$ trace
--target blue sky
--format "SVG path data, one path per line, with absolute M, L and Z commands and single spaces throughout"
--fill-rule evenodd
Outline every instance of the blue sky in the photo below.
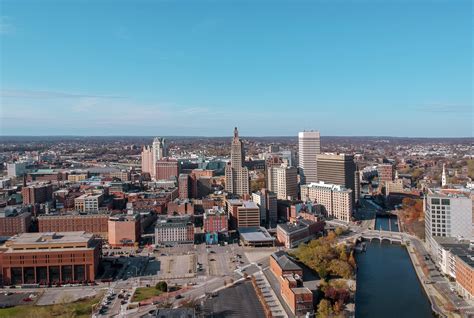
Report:
M 273 1 L 94 1 L 78 0 L 66 1 L 0 0 L 0 135 L 193 135 L 216 136 L 231 135 L 234 126 L 238 126 L 243 136 L 295 135 L 301 129 L 319 129 L 323 135 L 444 136 L 473 136 L 472 2 L 468 0 L 422 1 L 395 0 Z

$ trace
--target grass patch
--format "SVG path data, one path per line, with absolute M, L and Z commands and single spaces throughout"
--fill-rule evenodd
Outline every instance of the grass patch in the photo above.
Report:
M 0 309 L 0 318 L 14 318 L 18 317 L 25 318 L 68 317 L 83 318 L 90 317 L 92 313 L 92 306 L 97 304 L 102 300 L 103 293 L 99 293 L 98 295 L 92 298 L 77 301 L 75 302 L 43 306 L 25 305 L 21 305 L 4 309 Z
M 143 301 L 162 294 L 163 292 L 159 290 L 154 287 L 141 287 L 143 288 L 138 288 L 136 289 L 132 299 L 132 302 L 138 302 Z

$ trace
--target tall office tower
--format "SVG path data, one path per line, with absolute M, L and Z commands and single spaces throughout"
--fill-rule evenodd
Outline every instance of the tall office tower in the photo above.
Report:
M 252 194 L 252 201 L 256 203 L 260 210 L 260 216 L 261 224 L 263 224 L 272 228 L 276 227 L 277 221 L 277 198 L 276 194 L 266 189 L 261 189 L 263 190 L 253 193 Z
M 143 173 L 149 173 L 153 178 L 155 175 L 155 169 L 153 163 L 153 154 L 152 149 L 148 146 L 144 146 L 142 150 L 141 157 L 141 168 Z
M 267 172 L 268 187 L 270 191 L 276 193 L 277 199 L 284 200 L 289 200 L 297 199 L 298 194 L 297 169 L 294 167 L 290 167 L 284 164 L 278 166 L 269 166 Z
M 435 255 L 437 255 L 437 248 L 436 237 L 452 237 L 457 238 L 472 239 L 473 235 L 472 216 L 473 218 L 473 203 L 471 197 L 471 191 L 467 190 L 451 189 L 428 189 L 428 193 L 424 200 L 425 220 L 425 235 L 426 241 Z
M 237 127 L 235 127 L 234 131 L 234 135 L 231 146 L 231 160 L 227 165 L 225 169 L 225 188 L 228 192 L 239 195 L 249 194 L 249 175 L 248 168 L 243 166 L 243 162 L 245 158 L 243 146 L 241 141 L 239 137 Z
M 156 163 L 161 160 L 168 156 L 168 149 L 166 140 L 164 138 L 156 137 L 153 142 L 152 147 L 153 162 L 153 166 L 156 167 Z
M 356 203 L 359 202 L 360 196 L 360 184 L 361 182 L 360 177 L 360 173 L 358 169 L 356 167 L 355 175 L 354 180 L 355 178 L 354 191 L 354 198 Z
M 356 167 L 353 155 L 345 154 L 319 154 L 317 157 L 317 176 L 318 182 L 322 181 L 326 183 L 340 185 L 348 189 L 353 190 L 352 195 L 353 196 L 352 201 L 354 203 L 356 198 L 355 189 L 356 187 L 355 182 L 355 177 Z
M 320 143 L 320 131 L 304 131 L 298 133 L 299 158 L 299 162 L 298 166 L 300 170 L 300 178 L 301 184 L 305 184 L 315 182 L 317 182 L 317 168 L 316 155 L 320 154 L 321 150 Z

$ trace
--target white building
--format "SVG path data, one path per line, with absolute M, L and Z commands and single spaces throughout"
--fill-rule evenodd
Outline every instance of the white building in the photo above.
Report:
M 308 184 L 312 182 L 317 182 L 317 163 L 316 156 L 321 153 L 320 138 L 320 131 L 305 131 L 303 132 L 299 132 L 298 137 L 298 152 L 299 156 L 298 161 L 298 167 L 300 168 L 300 172 L 301 184 Z
M 447 237 L 468 239 L 472 238 L 473 225 L 472 220 L 473 213 L 472 208 L 472 201 L 470 197 L 470 191 L 447 189 L 428 189 L 428 193 L 424 201 L 425 219 L 425 233 L 426 241 L 429 245 L 433 255 L 437 255 L 437 247 L 438 245 L 434 239 L 436 237 Z
M 78 197 L 74 199 L 75 210 L 83 212 L 91 213 L 95 213 L 99 212 L 99 207 L 103 200 L 103 194 L 85 194 Z
M 10 177 L 18 177 L 22 175 L 26 172 L 27 163 L 25 162 L 17 162 L 13 163 L 8 163 L 7 166 L 7 176 Z
M 352 203 L 352 189 L 347 189 L 340 185 L 326 184 L 323 182 L 301 185 L 301 199 L 305 201 L 310 200 L 324 207 L 323 212 L 329 217 L 333 217 L 341 221 L 350 222 L 353 208 Z
M 288 200 L 297 199 L 298 195 L 298 187 L 297 172 L 297 168 L 288 166 L 284 164 L 278 167 L 276 166 L 270 166 L 267 171 L 268 179 L 268 186 L 269 190 L 277 194 L 277 199 L 284 200 Z

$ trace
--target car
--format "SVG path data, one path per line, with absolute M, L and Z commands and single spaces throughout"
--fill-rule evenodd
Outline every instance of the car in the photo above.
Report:
M 214 261 L 216 260 L 212 258 L 208 261 Z
M 5 293 L 4 291 L 4 295 L 7 296 L 14 294 L 11 292 L 6 291 Z
M 212 250 L 210 252 L 211 254 L 215 254 L 216 252 Z
M 28 297 L 24 298 L 23 299 L 24 302 L 28 302 L 32 301 L 32 299 Z
M 121 303 L 121 305 L 124 305 L 128 302 L 126 300 L 122 300 Z
M 175 296 L 175 299 L 180 299 L 184 297 L 180 294 L 179 294 Z

